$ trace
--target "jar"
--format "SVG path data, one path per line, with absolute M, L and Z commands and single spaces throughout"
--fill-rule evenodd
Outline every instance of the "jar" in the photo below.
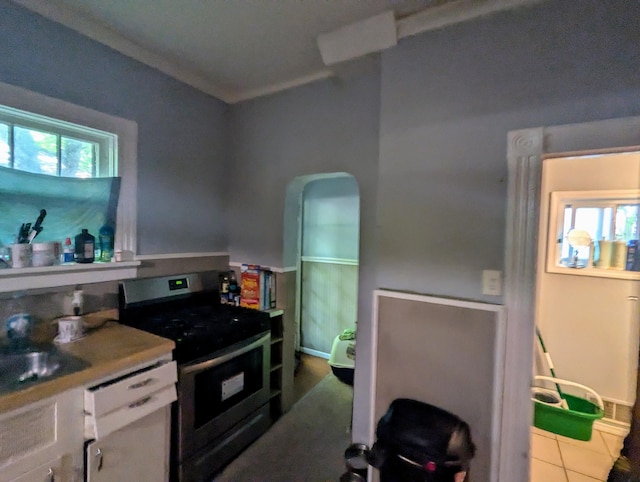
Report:
M 32 255 L 31 266 L 36 267 L 51 266 L 55 264 L 56 258 L 56 243 L 51 242 L 49 243 L 32 243 Z

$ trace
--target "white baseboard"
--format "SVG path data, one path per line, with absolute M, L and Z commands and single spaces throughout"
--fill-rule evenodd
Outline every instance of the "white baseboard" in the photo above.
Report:
M 594 422 L 593 428 L 603 432 L 618 436 L 624 437 L 628 434 L 629 430 L 629 425 L 617 422 L 610 423 L 606 421 L 598 420 Z
M 300 352 L 313 356 L 326 359 L 329 360 L 330 356 L 330 354 L 311 349 L 303 347 L 300 347 Z

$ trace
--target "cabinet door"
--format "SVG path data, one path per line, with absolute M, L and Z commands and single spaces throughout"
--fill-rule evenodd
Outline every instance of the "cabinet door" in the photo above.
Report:
M 168 406 L 116 431 L 104 438 L 87 444 L 87 482 L 119 482 L 123 481 L 156 482 L 168 480 L 169 445 L 170 419 Z
M 50 462 L 42 465 L 14 479 L 14 482 L 63 482 L 69 479 L 62 475 L 62 456 Z

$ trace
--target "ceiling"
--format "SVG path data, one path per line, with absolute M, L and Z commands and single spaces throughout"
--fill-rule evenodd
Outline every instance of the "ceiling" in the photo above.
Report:
M 78 31 L 123 53 L 137 59 L 226 102 L 232 103 L 270 93 L 333 75 L 336 70 L 325 65 L 316 40 L 319 35 L 329 33 L 384 12 L 392 11 L 391 21 L 396 23 L 397 39 L 433 28 L 537 0 L 107 0 L 12 0 L 17 3 Z M 368 37 L 361 29 L 357 35 Z

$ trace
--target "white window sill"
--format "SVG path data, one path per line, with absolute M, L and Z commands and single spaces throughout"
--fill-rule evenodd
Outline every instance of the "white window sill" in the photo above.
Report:
M 640 272 L 636 271 L 631 271 L 612 269 L 584 268 L 573 268 L 562 266 L 553 266 L 547 269 L 548 273 L 564 274 L 578 276 L 586 276 L 617 279 L 628 280 L 640 280 Z
M 43 267 L 15 268 L 0 269 L 0 292 L 7 292 L 82 284 L 121 280 L 135 278 L 141 261 L 127 261 L 121 262 L 78 264 L 74 263 L 62 265 Z

